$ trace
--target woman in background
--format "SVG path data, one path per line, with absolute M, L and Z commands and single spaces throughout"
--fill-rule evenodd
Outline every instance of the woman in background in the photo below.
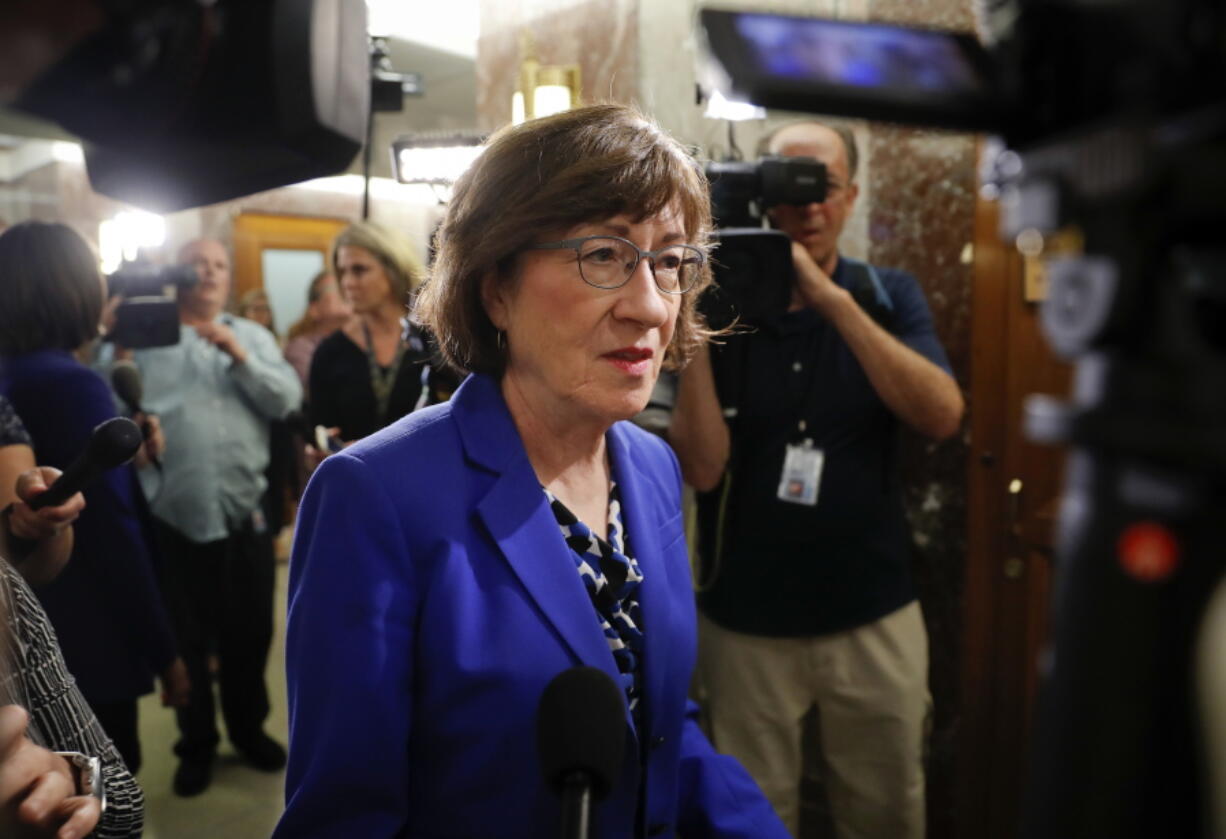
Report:
M 246 292 L 239 301 L 235 313 L 240 316 L 254 321 L 265 327 L 277 337 L 272 311 L 268 296 L 265 290 L 261 288 L 254 288 Z
M 160 675 L 167 704 L 183 704 L 188 698 L 188 681 L 155 580 L 149 513 L 131 464 L 107 472 L 84 489 L 85 507 L 75 525 L 74 546 L 67 566 L 55 580 L 39 587 L 38 597 L 55 627 L 70 672 L 130 768 L 137 772 L 141 762 L 137 722 L 137 698 L 153 690 L 153 675 Z M 72 352 L 97 336 L 105 287 L 92 252 L 82 238 L 65 225 L 25 221 L 0 234 L 0 392 L 7 396 L 28 431 L 37 462 L 63 470 L 85 449 L 95 426 L 117 415 L 113 394 L 99 375 L 79 362 Z
M 398 233 L 375 223 L 361 222 L 344 229 L 333 244 L 332 263 L 343 294 L 355 314 L 341 329 L 321 341 L 312 359 L 309 381 L 311 423 L 335 429 L 341 441 L 351 442 L 368 435 L 416 409 L 423 393 L 423 373 L 430 359 L 424 333 L 405 322 L 410 294 L 418 286 L 424 270 L 407 241 Z
M 303 315 L 288 331 L 284 353 L 285 357 L 297 372 L 309 399 L 309 380 L 310 366 L 314 353 L 322 341 L 350 320 L 353 314 L 352 305 L 342 296 L 336 277 L 329 271 L 322 271 L 313 278 L 308 288 L 307 307 Z

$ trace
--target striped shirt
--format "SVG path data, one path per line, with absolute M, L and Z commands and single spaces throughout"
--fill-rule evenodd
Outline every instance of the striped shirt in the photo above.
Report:
M 92 836 L 102 839 L 124 839 L 141 836 L 144 816 L 144 794 L 76 686 L 64 663 L 54 631 L 33 592 L 8 562 L 0 558 L 0 608 L 7 620 L 5 645 L 11 647 L 0 666 L 0 702 L 22 704 L 31 715 L 27 735 L 36 744 L 55 751 L 77 752 L 101 758 L 107 806 Z

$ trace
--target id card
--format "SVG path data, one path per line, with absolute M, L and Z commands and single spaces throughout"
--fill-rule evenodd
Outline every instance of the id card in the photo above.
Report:
M 806 440 L 800 445 L 791 444 L 787 446 L 780 483 L 777 492 L 777 497 L 782 501 L 810 506 L 816 506 L 824 461 L 824 450 L 814 448 L 811 440 Z

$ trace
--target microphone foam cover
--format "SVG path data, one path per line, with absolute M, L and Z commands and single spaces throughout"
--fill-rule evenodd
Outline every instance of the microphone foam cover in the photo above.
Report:
M 618 685 L 600 669 L 592 667 L 576 667 L 564 671 L 554 678 L 545 689 L 538 707 L 537 736 L 539 757 L 545 781 L 556 792 L 560 792 L 566 775 L 578 771 L 589 773 L 592 779 L 592 794 L 598 800 L 605 798 L 613 787 L 620 773 L 626 734 L 625 701 Z
M 116 394 L 134 411 L 138 409 L 142 401 L 143 395 L 142 380 L 138 369 L 132 362 L 118 362 L 112 368 L 111 379 L 112 387 Z
M 107 469 L 123 464 L 134 457 L 143 442 L 142 430 L 131 420 L 123 417 L 116 417 L 99 424 L 93 431 L 88 447 L 89 459 L 96 466 Z

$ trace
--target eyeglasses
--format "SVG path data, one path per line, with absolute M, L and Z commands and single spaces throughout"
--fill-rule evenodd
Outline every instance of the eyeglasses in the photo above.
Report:
M 624 238 L 612 236 L 589 236 L 528 246 L 524 250 L 558 250 L 573 249 L 576 253 L 581 277 L 588 285 L 603 289 L 618 289 L 627 283 L 643 257 L 648 260 L 657 288 L 665 294 L 682 294 L 693 288 L 699 278 L 707 255 L 695 246 L 683 244 L 671 245 L 652 251 L 644 251 Z

